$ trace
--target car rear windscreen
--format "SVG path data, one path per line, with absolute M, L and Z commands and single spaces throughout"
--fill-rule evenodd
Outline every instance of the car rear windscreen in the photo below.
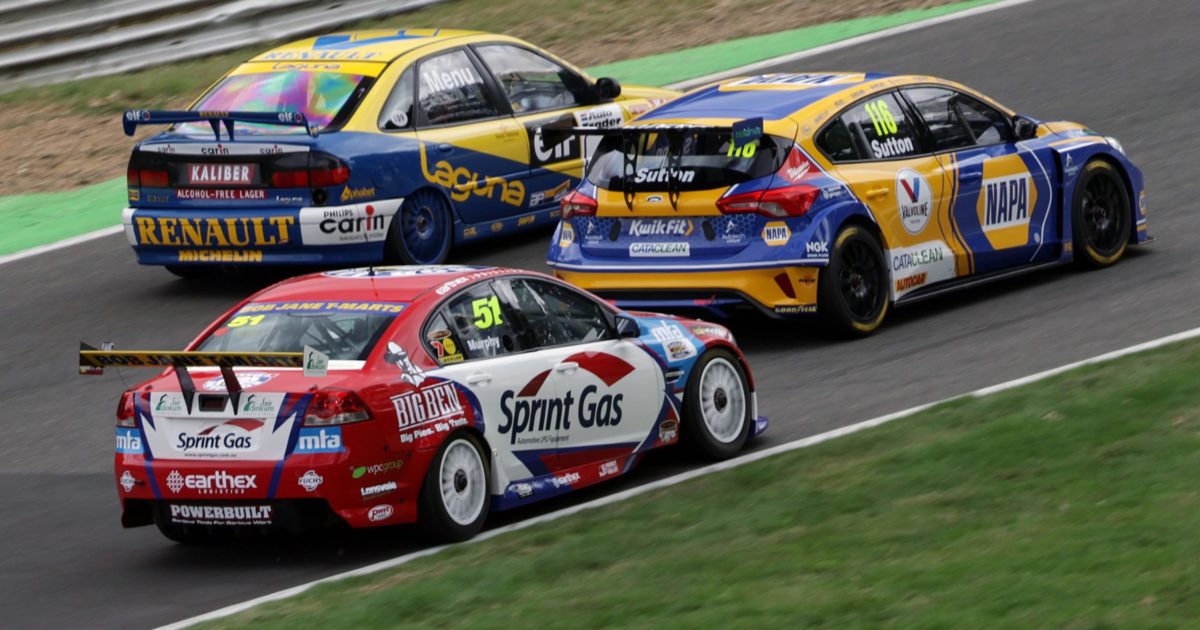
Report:
M 198 351 L 274 352 L 302 352 L 306 345 L 327 355 L 334 360 L 365 360 L 388 326 L 405 307 L 403 303 L 369 302 L 255 302 L 247 304 L 228 318 L 196 347 Z
M 668 191 L 670 179 L 674 178 L 680 191 L 722 188 L 772 174 L 782 165 L 792 144 L 790 139 L 767 135 L 738 147 L 732 145 L 730 132 L 682 133 L 679 142 L 679 162 L 671 169 L 669 154 L 670 142 L 666 133 L 647 132 L 633 137 L 632 150 L 626 153 L 626 140 L 619 136 L 607 136 L 601 140 L 588 165 L 587 180 L 601 188 L 611 190 L 625 190 L 627 179 L 633 179 L 632 191 Z M 627 164 L 626 155 L 631 158 Z
M 327 128 L 343 109 L 350 105 L 356 89 L 365 81 L 362 75 L 328 72 L 283 71 L 232 75 L 226 77 L 202 97 L 192 109 L 200 111 L 275 112 L 302 112 L 313 126 L 319 129 Z M 306 133 L 299 127 L 238 123 L 238 133 L 265 134 L 291 134 Z M 188 123 L 177 126 L 177 131 L 188 134 L 212 134 L 209 123 Z

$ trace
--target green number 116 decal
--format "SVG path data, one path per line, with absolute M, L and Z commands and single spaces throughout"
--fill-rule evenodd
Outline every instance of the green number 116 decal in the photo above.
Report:
M 480 329 L 487 329 L 503 323 L 498 297 L 494 296 L 475 299 L 472 303 L 472 307 L 474 319 L 474 325 Z
M 876 135 L 881 137 L 891 135 L 896 133 L 898 129 L 897 123 L 888 106 L 887 102 L 883 99 L 879 99 L 871 103 L 865 105 L 866 110 L 870 116 L 875 129 Z

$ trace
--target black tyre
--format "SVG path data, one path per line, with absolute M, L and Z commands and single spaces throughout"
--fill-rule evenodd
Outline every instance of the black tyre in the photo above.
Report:
M 828 328 L 835 334 L 850 337 L 866 336 L 878 328 L 887 314 L 890 304 L 888 286 L 889 276 L 884 254 L 877 238 L 867 229 L 854 225 L 843 228 L 838 234 L 827 265 L 820 270 L 818 278 L 818 312 Z
M 728 350 L 716 349 L 707 352 L 698 360 L 687 383 L 683 409 L 683 439 L 693 450 L 706 457 L 714 459 L 726 459 L 738 453 L 748 438 L 754 421 L 752 399 L 747 378 L 738 359 Z
M 465 431 L 460 431 L 447 438 L 431 462 L 423 483 L 418 506 L 419 524 L 429 537 L 438 542 L 457 542 L 472 538 L 482 529 L 490 508 L 490 470 L 484 448 L 475 435 Z
M 1108 161 L 1094 160 L 1085 165 L 1076 184 L 1072 207 L 1072 226 L 1074 258 L 1079 265 L 1088 268 L 1102 268 L 1113 264 L 1119 260 L 1126 251 L 1130 236 L 1130 224 L 1132 217 L 1129 194 L 1121 174 Z
M 434 265 L 443 263 L 449 254 L 453 225 L 450 207 L 444 196 L 430 189 L 422 189 L 405 198 L 390 226 L 385 249 L 388 262 L 407 265 Z

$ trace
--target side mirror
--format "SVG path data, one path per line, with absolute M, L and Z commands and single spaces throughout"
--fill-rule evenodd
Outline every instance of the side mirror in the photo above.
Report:
M 1018 115 L 1013 119 L 1014 130 L 1017 140 L 1027 140 L 1035 138 L 1037 134 L 1038 123 L 1027 117 Z
M 594 85 L 596 94 L 600 100 L 605 101 L 614 99 L 620 96 L 621 92 L 621 87 L 618 81 L 612 78 L 605 77 L 597 80 Z
M 616 320 L 616 330 L 618 338 L 636 338 L 641 336 L 641 331 L 637 321 L 630 317 L 625 315 L 617 315 Z

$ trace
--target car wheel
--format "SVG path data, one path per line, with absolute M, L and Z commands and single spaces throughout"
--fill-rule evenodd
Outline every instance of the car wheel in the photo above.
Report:
M 421 492 L 418 517 L 422 527 L 430 537 L 441 542 L 456 542 L 466 540 L 476 535 L 482 528 L 488 514 L 490 503 L 489 480 L 490 476 L 484 451 L 478 439 L 469 432 L 459 432 L 450 436 L 442 445 L 427 471 Z
M 1129 196 L 1122 177 L 1110 163 L 1102 160 L 1094 160 L 1086 164 L 1076 184 L 1072 206 L 1072 228 L 1075 259 L 1082 267 L 1099 268 L 1108 266 L 1120 259 L 1126 250 L 1130 236 L 1131 209 Z
M 431 265 L 444 263 L 448 255 L 451 243 L 452 222 L 449 204 L 443 196 L 430 189 L 422 189 L 405 198 L 391 224 L 386 245 L 386 254 L 389 261 L 401 264 Z
M 889 308 L 888 271 L 882 249 L 876 237 L 870 231 L 858 226 L 849 226 L 839 232 L 827 265 L 820 270 L 818 278 L 818 311 L 827 326 L 836 334 L 852 337 L 860 337 L 870 334 L 880 326 Z
M 696 363 L 687 384 L 683 413 L 684 418 L 682 438 L 698 453 L 713 459 L 726 459 L 736 454 L 746 442 L 753 424 L 751 397 L 748 381 L 738 359 L 727 350 L 717 349 L 705 353 Z

